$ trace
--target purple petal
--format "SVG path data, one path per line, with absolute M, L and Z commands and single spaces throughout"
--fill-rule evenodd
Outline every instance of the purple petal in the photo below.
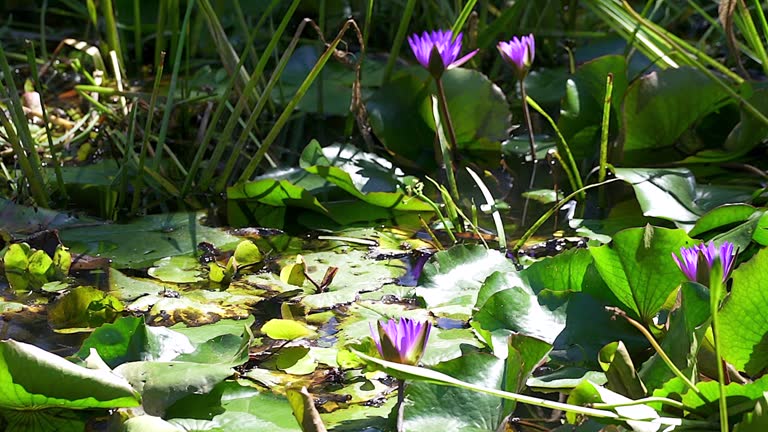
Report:
M 379 353 L 383 358 L 383 352 L 381 344 L 380 336 L 377 328 L 374 328 L 373 324 L 369 322 L 369 326 L 371 333 L 372 337 L 377 347 Z
M 473 54 L 462 58 L 458 64 L 456 60 L 461 52 L 463 34 L 459 33 L 454 40 L 452 31 L 448 30 L 435 30 L 431 32 L 423 32 L 421 36 L 414 34 L 408 37 L 409 44 L 417 60 L 423 67 L 428 68 L 430 56 L 434 47 L 439 53 L 443 65 L 446 69 L 456 67 L 470 59 Z

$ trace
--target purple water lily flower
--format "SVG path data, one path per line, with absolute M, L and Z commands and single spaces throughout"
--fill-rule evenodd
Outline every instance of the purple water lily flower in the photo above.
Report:
M 376 330 L 371 323 L 370 326 L 371 333 L 381 357 L 385 360 L 410 365 L 416 365 L 423 355 L 432 325 L 427 321 L 418 321 L 406 318 L 402 318 L 398 321 L 391 319 L 385 323 L 378 321 Z
M 454 40 L 452 30 L 436 30 L 431 32 L 424 32 L 420 35 L 414 34 L 408 37 L 408 41 L 416 59 L 425 68 L 435 77 L 439 78 L 445 70 L 451 69 L 459 66 L 465 63 L 476 54 L 480 50 L 475 50 L 458 59 L 462 45 L 462 35 L 460 32 Z
M 719 260 L 722 267 L 722 273 L 723 282 L 725 282 L 729 276 L 733 266 L 734 260 L 734 247 L 732 243 L 725 241 L 717 248 L 712 241 L 707 244 L 702 243 L 688 248 L 682 246 L 680 253 L 682 259 L 679 259 L 673 252 L 672 256 L 680 269 L 690 281 L 698 282 L 708 286 L 709 278 L 709 274 L 716 260 Z
M 517 37 L 513 37 L 510 41 L 506 42 L 502 41 L 498 43 L 497 48 L 505 61 L 512 65 L 519 77 L 524 77 L 532 64 L 535 56 L 535 40 L 532 33 L 527 36 Z

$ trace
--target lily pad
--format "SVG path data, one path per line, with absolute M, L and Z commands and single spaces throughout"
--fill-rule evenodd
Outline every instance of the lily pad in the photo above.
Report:
M 768 366 L 768 298 L 765 294 L 768 287 L 765 276 L 768 271 L 768 249 L 762 249 L 749 261 L 744 263 L 735 270 L 732 275 L 733 281 L 731 292 L 720 312 L 720 323 L 719 332 L 721 339 L 722 354 L 724 358 L 738 369 L 753 376 Z
M 140 404 L 138 395 L 128 382 L 111 372 L 84 368 L 34 346 L 12 340 L 0 341 L 0 404 L 0 408 L 15 410 L 38 410 L 50 408 L 70 408 L 77 409 L 134 407 Z M 51 385 L 54 381 L 58 385 Z
M 233 248 L 240 240 L 222 230 L 205 226 L 200 223 L 200 215 L 193 213 L 177 213 L 164 215 L 153 215 L 144 217 L 127 224 L 112 224 L 93 227 L 60 230 L 61 239 L 72 249 L 72 253 L 85 253 L 89 255 L 110 258 L 115 268 L 140 268 L 147 267 L 158 260 L 173 256 L 193 254 L 200 242 L 210 243 L 221 249 Z
M 649 323 L 672 293 L 683 280 L 682 274 L 670 255 L 677 253 L 681 247 L 692 243 L 691 239 L 681 230 L 673 230 L 649 226 L 642 228 L 627 229 L 614 235 L 613 244 L 590 249 L 596 267 L 605 282 L 621 304 L 622 308 Z

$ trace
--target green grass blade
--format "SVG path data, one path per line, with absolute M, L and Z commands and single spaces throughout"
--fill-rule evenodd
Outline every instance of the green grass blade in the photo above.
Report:
M 295 108 L 301 100 L 324 66 L 334 53 L 343 36 L 350 27 L 354 28 L 356 32 L 361 32 L 353 20 L 347 20 L 335 39 L 327 46 L 326 50 L 320 57 L 293 97 L 286 106 L 281 114 L 266 137 L 263 141 L 261 146 L 245 168 L 238 181 L 246 181 L 253 174 L 271 145 L 273 143 L 293 112 Z
M 160 130 L 156 147 L 156 155 L 152 162 L 152 167 L 156 172 L 161 162 L 168 130 L 170 123 L 170 117 L 174 107 L 174 101 L 178 80 L 179 71 L 182 60 L 182 56 L 186 39 L 185 37 L 179 37 L 177 45 L 175 49 L 175 58 L 173 64 L 169 88 L 163 115 L 160 126 Z M 181 30 L 182 34 L 186 34 L 189 24 L 191 14 L 195 4 L 195 0 L 189 0 L 187 6 Z
M 395 64 L 399 56 L 400 50 L 406 37 L 407 32 L 416 3 L 416 0 L 408 0 L 402 15 L 399 25 L 385 68 L 383 83 L 387 83 L 390 79 Z
M 53 141 L 52 133 L 51 131 L 44 98 L 42 85 L 39 78 L 34 47 L 31 41 L 27 42 L 27 52 L 28 62 L 36 91 L 39 95 L 41 112 L 42 116 L 52 162 L 55 174 L 58 189 L 66 200 L 67 195 L 57 151 Z
M 157 64 L 157 68 L 147 114 L 147 118 L 144 126 L 142 144 L 140 152 L 137 174 L 136 182 L 134 186 L 134 193 L 131 208 L 132 213 L 137 213 L 141 200 L 143 188 L 143 174 L 146 161 L 151 133 L 152 122 L 154 114 L 164 67 L 163 67 L 165 55 L 164 51 L 160 56 L 159 62 Z
M 461 30 L 463 28 L 466 21 L 469 17 L 473 9 L 477 2 L 477 0 L 469 0 L 464 6 L 461 12 L 454 23 L 451 29 L 454 35 L 457 35 Z
M 102 15 L 104 20 L 107 43 L 110 49 L 116 51 L 120 66 L 124 67 L 125 64 L 119 35 L 112 0 L 101 0 L 100 3 Z
M 243 93 L 248 94 L 254 89 L 261 78 L 264 69 L 279 40 L 289 23 L 301 0 L 293 0 L 288 10 L 284 15 L 279 26 L 275 31 L 268 45 L 263 53 L 255 69 L 247 83 Z M 205 189 L 210 185 L 214 175 L 215 169 L 225 150 L 228 143 L 226 140 L 220 140 L 215 147 L 206 167 L 201 176 L 199 187 Z M 221 136 L 230 137 L 245 106 L 246 102 L 246 98 L 240 98 L 237 103 L 233 112 L 225 126 Z M 262 92 L 260 99 L 269 98 L 271 89 Z M 260 111 L 258 108 L 251 112 L 251 116 Z M 223 177 L 229 177 L 230 173 L 224 172 Z
M 42 172 L 42 165 L 36 147 L 34 140 L 29 130 L 28 122 L 24 113 L 18 91 L 13 78 L 14 76 L 7 59 L 5 51 L 0 43 L 0 68 L 2 71 L 4 80 L 0 80 L 0 94 L 7 94 L 10 99 L 8 107 L 11 116 L 6 129 L 15 127 L 18 141 L 26 154 L 28 161 L 28 169 L 25 173 L 30 184 L 33 196 L 39 206 L 48 207 L 49 197 Z M 5 86 L 1 83 L 5 81 Z

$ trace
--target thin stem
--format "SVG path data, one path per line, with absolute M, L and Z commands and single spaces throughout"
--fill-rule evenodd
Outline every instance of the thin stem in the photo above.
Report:
M 627 320 L 627 322 L 640 331 L 646 338 L 654 349 L 673 373 L 676 376 L 700 398 L 704 401 L 709 401 L 709 399 L 696 387 L 694 383 L 689 380 L 671 360 L 649 331 L 641 324 L 637 321 L 631 318 L 623 311 L 617 308 L 607 308 Z
M 438 109 L 435 113 L 433 105 L 433 113 L 435 120 L 436 131 L 439 139 L 440 147 L 443 159 L 443 164 L 445 169 L 452 198 L 455 203 L 459 203 L 459 194 L 455 177 L 454 168 L 454 164 L 456 153 L 456 139 L 447 105 L 447 99 L 440 79 L 436 79 L 437 90 L 438 96 L 435 104 Z M 445 134 L 447 128 L 449 143 L 446 143 Z
M 620 180 L 614 178 L 601 183 L 591 184 L 573 192 L 561 200 L 543 215 L 531 226 L 515 244 L 511 251 L 513 255 L 517 253 L 525 243 L 546 221 L 550 217 L 559 209 L 569 201 L 584 191 Z
M 692 410 L 681 402 L 671 399 L 663 397 L 648 397 L 620 403 L 594 403 L 590 406 L 597 409 L 604 409 L 608 410 L 623 407 L 641 405 L 645 405 L 651 403 L 661 403 L 682 410 Z
M 603 108 L 602 125 L 600 145 L 600 149 L 599 172 L 598 181 L 601 182 L 605 181 L 607 171 L 608 145 L 608 138 L 610 115 L 611 102 L 613 86 L 613 73 L 608 73 L 606 80 L 606 87 Z
M 524 117 L 528 131 L 530 147 L 531 157 L 534 164 L 537 162 L 536 153 L 536 149 L 535 140 L 533 132 L 532 122 L 527 100 L 527 95 L 524 83 L 524 79 L 519 79 L 521 93 L 523 104 L 522 103 Z
M 529 191 L 533 189 L 535 182 L 535 178 L 537 166 L 536 150 L 535 141 L 530 113 L 527 101 L 527 96 L 524 83 L 524 76 L 519 81 L 523 105 L 523 112 L 528 132 L 531 157 L 533 166 L 528 188 Z M 528 208 L 530 200 L 529 197 L 526 197 L 524 204 L 521 220 L 521 225 L 524 227 L 527 216 Z
M 396 427 L 397 432 L 404 432 L 405 430 L 403 424 L 404 412 L 405 384 L 405 380 L 399 378 L 397 381 L 398 386 L 397 403 L 397 420 Z
M 562 149 L 568 161 L 568 166 L 561 159 L 561 163 L 569 179 L 573 190 L 582 189 L 584 185 L 580 177 L 578 167 L 568 144 L 554 120 L 529 96 L 526 97 L 526 102 L 543 117 L 545 118 L 553 129 L 561 145 L 559 149 Z M 580 198 L 582 201 L 586 199 L 586 193 L 581 193 Z
M 721 432 L 728 432 L 728 419 L 724 371 L 720 345 L 719 332 L 719 316 L 718 311 L 723 290 L 722 273 L 722 265 L 714 265 L 710 276 L 710 310 L 712 318 L 711 325 L 713 336 L 718 378 L 719 400 L 720 428 Z
M 451 146 L 451 155 L 454 162 L 457 158 L 458 146 L 454 128 L 448 107 L 448 103 L 445 91 L 441 79 L 435 79 L 436 83 L 441 117 L 443 118 L 448 132 L 448 136 Z

